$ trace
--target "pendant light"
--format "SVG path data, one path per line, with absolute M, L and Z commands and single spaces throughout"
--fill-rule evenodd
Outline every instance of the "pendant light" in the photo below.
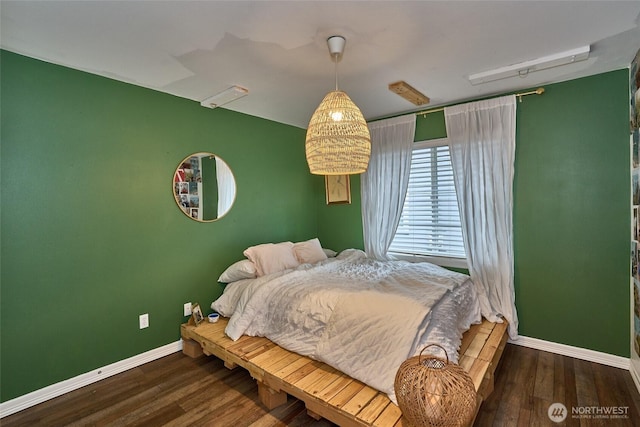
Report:
M 335 90 L 328 93 L 324 98 L 312 116 L 307 130 L 305 148 L 307 161 L 312 174 L 323 175 L 359 174 L 367 170 L 371 149 L 370 136 L 367 124 L 360 110 L 353 102 L 346 93 L 338 89 L 337 63 L 347 41 L 341 36 L 333 36 L 327 39 L 329 50 L 335 62 Z

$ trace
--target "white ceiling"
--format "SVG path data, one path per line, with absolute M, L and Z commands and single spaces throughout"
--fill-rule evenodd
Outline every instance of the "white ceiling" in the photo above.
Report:
M 420 109 L 388 90 L 388 84 L 402 79 L 432 98 L 430 107 L 572 79 L 627 67 L 640 47 L 640 1 L 246 1 L 0 1 L 0 45 L 6 50 L 186 98 L 199 102 L 236 84 L 249 89 L 249 95 L 224 107 L 232 110 L 305 128 L 310 117 L 325 94 L 334 88 L 334 66 L 326 45 L 326 37 L 337 34 L 347 37 L 344 56 L 338 67 L 340 88 L 348 93 L 368 120 Z M 466 77 L 473 74 L 584 46 L 591 45 L 591 55 L 587 61 L 480 85 L 472 86 Z

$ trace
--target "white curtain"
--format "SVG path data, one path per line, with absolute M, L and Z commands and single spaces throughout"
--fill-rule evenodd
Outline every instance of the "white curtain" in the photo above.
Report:
M 217 217 L 224 215 L 230 208 L 234 201 L 235 195 L 235 181 L 232 172 L 225 162 L 216 157 L 216 174 L 218 186 L 218 213 Z
M 450 146 L 454 177 L 459 206 L 465 248 L 471 277 L 478 290 L 482 314 L 490 321 L 500 321 L 500 316 L 509 321 L 509 336 L 513 339 L 517 338 L 518 322 L 515 304 L 513 256 L 513 230 L 512 226 L 516 107 L 515 95 L 503 97 L 445 108 L 446 128 Z
M 367 171 L 361 175 L 361 206 L 363 222 L 364 248 L 368 256 L 375 259 L 384 260 L 388 259 L 387 251 L 392 241 L 399 222 L 407 190 L 410 171 L 413 144 L 415 133 L 416 116 L 414 114 L 368 123 L 371 136 L 371 156 Z

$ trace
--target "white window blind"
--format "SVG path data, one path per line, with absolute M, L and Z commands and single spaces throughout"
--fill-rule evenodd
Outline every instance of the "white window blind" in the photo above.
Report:
M 449 149 L 445 138 L 444 140 L 417 143 L 413 151 L 408 189 L 399 225 L 388 252 L 402 254 L 457 258 L 465 258 L 461 227 Z

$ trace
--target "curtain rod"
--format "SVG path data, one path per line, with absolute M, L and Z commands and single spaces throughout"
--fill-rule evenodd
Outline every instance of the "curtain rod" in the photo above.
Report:
M 539 88 L 531 91 L 519 93 L 516 93 L 515 96 L 519 98 L 519 102 L 522 102 L 522 97 L 524 96 L 536 94 L 536 95 L 540 95 L 544 93 L 545 89 L 542 87 Z M 426 114 L 444 111 L 445 107 L 440 107 L 442 108 L 437 108 L 429 110 L 425 110 L 413 114 L 426 116 Z

